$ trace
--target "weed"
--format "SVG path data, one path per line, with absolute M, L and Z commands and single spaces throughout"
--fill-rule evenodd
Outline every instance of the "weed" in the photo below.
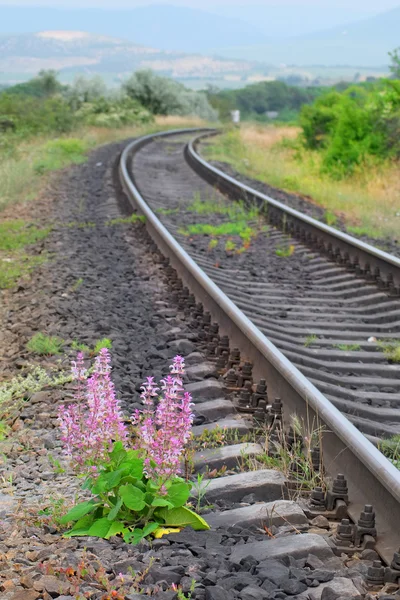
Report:
M 55 527 L 58 530 L 60 526 L 60 521 L 63 515 L 66 511 L 66 502 L 65 498 L 61 497 L 60 498 L 50 497 L 47 506 L 38 511 L 38 515 L 44 518 L 40 520 L 48 525 Z
M 93 352 L 94 355 L 98 355 L 100 351 L 104 348 L 108 349 L 112 349 L 112 341 L 108 338 L 102 338 L 96 342 L 94 347 Z
M 382 440 L 380 440 L 378 444 L 378 448 L 392 463 L 396 468 L 400 470 L 400 435 L 396 435 L 391 438 Z
M 71 349 L 75 351 L 78 351 L 86 353 L 92 352 L 91 351 L 90 347 L 83 343 L 77 342 L 79 341 L 74 340 L 71 344 Z
M 233 252 L 236 248 L 236 244 L 231 240 L 227 240 L 225 244 L 225 250 L 228 254 L 229 253 Z
M 76 292 L 82 285 L 84 281 L 83 278 L 79 278 L 73 285 L 71 288 L 72 293 L 73 292 Z
M 133 214 L 128 217 L 124 217 L 112 219 L 110 221 L 106 222 L 106 225 L 113 226 L 111 225 L 126 224 L 131 224 L 135 223 L 140 222 L 144 223 L 146 220 L 146 216 L 142 215 Z
M 333 347 L 343 351 L 359 351 L 361 348 L 362 347 L 358 344 L 338 344 Z
M 7 251 L 18 250 L 45 238 L 50 233 L 50 228 L 40 229 L 33 225 L 22 220 L 11 220 L 0 223 L 0 250 Z
M 8 381 L 0 383 L 0 406 L 5 405 L 9 405 L 18 406 L 19 401 L 47 387 L 56 387 L 72 381 L 72 374 L 63 372 L 50 374 L 41 367 L 30 367 L 29 371 L 25 376 L 19 375 Z
M 335 214 L 333 212 L 329 211 L 325 211 L 324 215 L 324 219 L 325 223 L 329 226 L 334 226 L 337 222 L 337 218 Z
M 0 258 L 0 289 L 7 289 L 13 287 L 20 278 L 31 273 L 35 267 L 42 265 L 47 259 L 47 255 L 41 255 L 35 256 L 17 253 L 10 257 Z
M 211 480 L 209 478 L 205 484 L 202 483 L 205 477 L 204 473 L 202 474 L 198 473 L 195 481 L 193 484 L 193 488 L 196 492 L 197 497 L 196 512 L 200 512 L 201 508 L 202 501 L 206 493 L 207 489 L 210 484 Z
M 208 250 L 210 251 L 217 247 L 219 242 L 216 238 L 212 238 L 214 239 L 211 239 L 208 245 Z
M 242 470 L 251 470 L 262 468 L 273 468 L 283 472 L 292 483 L 290 491 L 294 499 L 306 491 L 312 490 L 316 486 L 324 485 L 322 454 L 322 436 L 324 429 L 314 418 L 310 424 L 296 416 L 292 416 L 290 420 L 290 437 L 285 434 L 283 423 L 276 423 L 255 433 L 257 441 L 264 440 L 264 452 L 255 459 L 243 456 L 241 463 Z M 314 464 L 314 448 L 320 448 L 321 456 L 318 467 Z
M 400 363 L 400 340 L 389 340 L 385 341 L 378 341 L 378 346 L 384 353 L 388 361 L 395 363 Z
M 180 233 L 186 236 L 191 235 L 206 235 L 214 237 L 227 235 L 228 236 L 238 235 L 243 239 L 250 239 L 256 235 L 256 233 L 254 229 L 248 226 L 247 221 L 240 221 L 236 222 L 231 222 L 225 223 L 215 226 L 208 224 L 201 224 L 203 223 L 189 225 L 185 228 L 178 229 Z
M 43 263 L 46 259 L 46 255 L 30 256 L 22 252 L 22 249 L 43 239 L 49 234 L 51 228 L 45 228 L 41 229 L 23 220 L 9 220 L 0 224 L 0 289 L 10 288 L 21 276 L 28 273 L 36 266 Z
M 176 584 L 172 584 L 172 588 L 175 592 L 176 589 L 176 593 L 178 600 L 190 600 L 194 591 L 196 587 L 196 580 L 192 579 L 191 585 L 189 589 L 189 591 L 186 595 L 180 587 L 176 588 Z
M 218 448 L 227 445 L 240 442 L 248 439 L 245 437 L 240 437 L 238 430 L 227 429 L 216 426 L 215 428 L 203 431 L 201 435 L 195 438 L 195 442 L 196 450 L 212 448 Z
M 277 248 L 275 252 L 275 254 L 279 257 L 286 257 L 284 258 L 291 257 L 294 253 L 295 249 L 295 245 L 291 245 L 287 246 L 282 246 Z
M 27 344 L 27 348 L 30 352 L 41 355 L 46 355 L 48 356 L 53 355 L 60 354 L 65 341 L 55 336 L 48 336 L 40 332 L 36 333 Z
M 62 466 L 59 460 L 54 458 L 51 454 L 49 454 L 47 455 L 50 463 L 52 465 L 55 472 L 55 473 L 60 474 L 64 473 L 66 471 L 65 470 Z
M 364 225 L 358 226 L 352 225 L 348 225 L 347 228 L 348 232 L 357 236 L 363 237 L 364 236 L 377 239 L 383 235 L 380 230 L 372 225 Z
M 168 215 L 175 214 L 179 212 L 179 208 L 173 209 L 168 209 L 160 207 L 155 210 L 156 213 L 167 216 Z
M 83 140 L 76 138 L 66 138 L 64 139 L 53 140 L 46 143 L 40 152 L 41 156 L 34 164 L 34 171 L 41 175 L 48 172 L 60 169 L 71 164 L 81 164 L 86 162 L 87 158 L 86 154 L 89 148 L 88 143 Z
M 306 348 L 313 344 L 318 338 L 319 337 L 315 334 L 311 334 L 307 336 L 304 343 L 304 347 L 306 347 Z
M 62 226 L 73 229 L 79 229 L 94 228 L 96 227 L 96 223 L 88 221 L 71 221 L 67 223 Z

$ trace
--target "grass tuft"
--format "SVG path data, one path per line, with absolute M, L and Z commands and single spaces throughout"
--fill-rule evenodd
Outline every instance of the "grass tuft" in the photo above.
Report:
M 294 245 L 290 245 L 285 247 L 283 246 L 276 249 L 275 253 L 278 257 L 282 257 L 286 258 L 290 257 L 294 254 L 295 250 L 295 246 Z
M 131 216 L 112 219 L 106 223 L 106 225 L 110 225 L 129 224 L 140 222 L 144 223 L 146 221 L 146 217 L 143 215 L 132 214 Z
M 396 364 L 400 363 L 400 340 L 389 340 L 384 342 L 382 341 L 378 341 L 378 346 L 384 353 L 388 361 Z
M 342 351 L 359 351 L 361 350 L 361 346 L 358 344 L 338 344 L 333 346 L 336 348 Z
M 103 348 L 110 349 L 111 351 L 112 347 L 112 341 L 108 338 L 103 338 L 99 340 L 95 344 L 94 348 L 93 353 L 97 355 Z
M 87 153 L 90 147 L 86 140 L 75 138 L 68 138 L 64 139 L 53 140 L 46 143 L 41 150 L 39 159 L 34 164 L 34 171 L 40 175 L 63 168 L 72 164 L 81 164 L 87 161 Z
M 64 340 L 55 336 L 48 336 L 40 332 L 36 333 L 27 344 L 27 348 L 30 352 L 41 355 L 48 355 L 46 356 L 61 354 L 64 343 Z
M 306 348 L 313 344 L 318 338 L 316 334 L 311 334 L 305 338 L 304 347 L 306 347 Z

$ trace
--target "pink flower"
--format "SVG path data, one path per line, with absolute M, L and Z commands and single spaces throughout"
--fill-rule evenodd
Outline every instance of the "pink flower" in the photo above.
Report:
M 111 375 L 110 355 L 107 349 L 102 349 L 96 358 L 92 376 L 87 380 L 87 373 L 84 367 L 82 353 L 78 354 L 77 361 L 72 363 L 72 372 L 77 384 L 75 395 L 75 402 L 66 407 L 62 406 L 59 412 L 59 420 L 61 431 L 61 438 L 64 444 L 64 450 L 74 463 L 75 469 L 85 474 L 93 473 L 98 464 L 112 447 L 113 442 L 118 440 L 126 442 L 127 433 L 119 403 L 116 397 L 114 386 L 111 380 Z
M 137 428 L 138 436 L 138 446 L 143 452 L 145 456 L 145 467 L 148 477 L 162 482 L 174 477 L 179 473 L 180 465 L 185 447 L 190 438 L 193 419 L 191 395 L 184 391 L 181 377 L 184 373 L 184 359 L 180 356 L 176 356 L 170 368 L 171 374 L 161 381 L 161 394 L 156 405 L 154 399 L 160 389 L 155 386 L 153 378 L 148 378 L 146 383 L 142 387 L 142 393 L 141 397 L 145 407 L 142 412 L 136 411 L 132 419 Z

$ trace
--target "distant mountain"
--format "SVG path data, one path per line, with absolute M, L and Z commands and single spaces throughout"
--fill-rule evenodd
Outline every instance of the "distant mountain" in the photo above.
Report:
M 153 46 L 166 50 L 186 52 L 205 52 L 210 48 L 214 48 L 267 42 L 268 38 L 255 26 L 242 20 L 214 14 L 206 11 L 184 7 L 154 4 L 147 6 L 142 6 L 127 10 L 117 9 L 61 9 L 46 7 L 24 7 L 0 6 L 0 33 L 23 33 L 47 30 L 82 30 L 90 33 L 125 38 L 138 44 Z
M 372 17 L 345 25 L 312 33 L 299 37 L 292 37 L 275 43 L 243 45 L 239 47 L 235 44 L 230 47 L 219 48 L 219 54 L 224 56 L 252 60 L 267 61 L 271 63 L 281 63 L 309 65 L 342 65 L 377 66 L 387 65 L 389 61 L 387 53 L 400 45 L 400 5 L 399 7 Z
M 216 58 L 179 52 L 166 52 L 150 47 L 142 46 L 116 38 L 91 34 L 86 32 L 61 30 L 57 31 L 43 31 L 38 33 L 0 36 L 0 66 L 1 82 L 15 82 L 30 78 L 42 69 L 54 69 L 59 71 L 62 79 L 81 73 L 88 75 L 101 74 L 109 82 L 122 79 L 135 70 L 149 68 L 159 73 L 179 79 L 202 79 L 211 81 L 215 78 L 222 80 L 226 78 L 241 78 L 252 72 L 254 64 L 250 62 Z

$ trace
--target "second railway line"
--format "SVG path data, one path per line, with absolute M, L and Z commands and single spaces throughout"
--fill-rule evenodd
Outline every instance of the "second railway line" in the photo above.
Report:
M 189 210 L 195 196 L 201 200 L 226 201 L 224 196 L 195 172 L 185 159 L 185 148 L 195 133 L 178 133 L 164 138 L 155 138 L 136 152 L 130 166 L 134 181 L 145 200 L 183 247 L 207 274 L 251 320 L 322 393 L 364 433 L 373 439 L 400 434 L 400 364 L 390 364 L 381 348 L 400 335 L 400 298 L 394 293 L 348 269 L 346 264 L 336 264 L 312 245 L 288 235 L 270 222 L 242 255 L 235 254 L 216 262 L 215 254 L 207 249 L 208 237 L 183 235 L 182 226 L 200 218 Z M 282 259 L 276 255 L 277 249 L 286 247 L 289 239 L 294 255 Z M 375 338 L 379 343 L 367 341 Z

